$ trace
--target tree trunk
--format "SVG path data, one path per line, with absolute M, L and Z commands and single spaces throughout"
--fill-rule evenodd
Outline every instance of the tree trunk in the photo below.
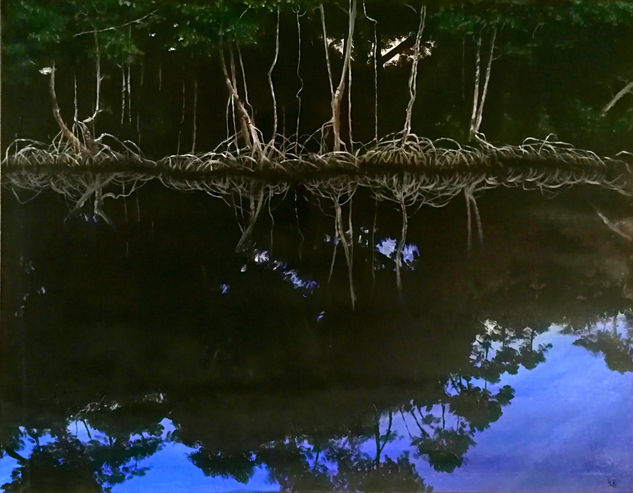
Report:
M 415 40 L 414 49 L 414 58 L 408 83 L 409 93 L 409 100 L 406 111 L 405 122 L 402 141 L 403 145 L 411 132 L 411 125 L 413 106 L 415 102 L 417 91 L 417 79 L 418 65 L 420 58 L 420 51 L 422 35 L 424 28 L 426 14 L 426 10 L 425 6 L 420 6 L 420 16 L 418 29 Z
M 477 115 L 476 128 L 477 133 L 481 125 L 483 115 L 483 111 L 487 95 L 489 82 L 491 73 L 491 69 L 494 56 L 495 44 L 497 32 L 496 28 L 494 28 L 491 40 L 489 56 L 486 71 L 479 107 Z
M 192 145 L 191 154 L 195 154 L 196 149 L 197 131 L 197 113 L 198 91 L 198 83 L 197 78 L 194 78 L 193 106 L 192 111 Z
M 176 154 L 180 154 L 181 145 L 183 129 L 185 120 L 186 100 L 186 80 L 184 71 L 183 67 L 183 77 L 181 89 L 181 114 L 179 123 L 179 127 Z
M 246 145 L 256 158 L 261 158 L 263 153 L 260 140 L 255 126 L 237 90 L 237 85 L 235 81 L 235 70 L 233 58 L 231 55 L 231 62 L 232 76 L 229 75 L 224 55 L 224 49 L 221 43 L 219 50 L 219 58 L 221 67 L 224 77 L 225 83 L 237 111 L 241 129 L 242 135 Z M 230 52 L 232 56 L 232 49 Z
M 341 103 L 345 89 L 348 66 L 351 60 L 352 42 L 355 25 L 357 6 L 357 0 L 350 0 L 348 27 L 348 35 L 346 41 L 346 46 L 340 80 L 338 85 L 331 99 L 332 123 L 334 142 L 334 152 L 340 151 L 343 144 L 341 137 L 341 123 L 340 119 L 341 113 Z
M 326 28 L 325 15 L 323 4 L 319 6 L 320 12 L 324 45 L 325 57 L 331 98 L 334 93 L 333 80 L 330 60 L 329 55 L 329 49 L 327 37 L 327 32 Z
M 494 59 L 494 54 L 497 31 L 494 27 L 491 39 L 490 48 L 484 80 L 483 87 L 480 94 L 481 58 L 481 46 L 482 38 L 480 34 L 477 40 L 475 76 L 473 103 L 469 133 L 469 141 L 477 140 L 483 117 L 483 111 L 487 94 L 491 71 L 492 63 Z
M 63 135 L 70 143 L 76 152 L 86 157 L 90 155 L 90 151 L 88 149 L 71 131 L 67 126 L 62 118 L 56 94 L 55 85 L 55 65 L 51 69 L 49 80 L 49 93 L 51 98 L 53 115 Z
M 474 139 L 475 135 L 478 130 L 475 126 L 478 112 L 479 102 L 479 93 L 481 62 L 481 35 L 479 35 L 477 39 L 475 70 L 474 88 L 472 109 L 469 130 L 469 140 L 471 141 Z
M 378 70 L 377 66 L 378 56 L 378 40 L 377 27 L 378 21 L 367 14 L 365 2 L 363 0 L 363 11 L 365 16 L 373 25 L 373 47 L 372 51 L 374 84 L 374 141 L 378 142 Z
M 295 146 L 298 152 L 298 143 L 300 123 L 302 101 L 301 94 L 303 90 L 304 82 L 300 74 L 301 60 L 301 52 L 302 48 L 301 43 L 301 31 L 300 16 L 298 10 L 296 13 L 297 36 L 298 44 L 298 50 L 296 72 L 297 78 L 299 81 L 299 87 L 295 95 L 297 102 L 297 116 L 296 120 L 295 141 Z
M 273 124 L 271 142 L 274 145 L 277 133 L 278 122 L 277 103 L 274 86 L 272 78 L 272 75 L 277 63 L 279 52 L 280 13 L 280 8 L 278 5 L 277 12 L 276 32 L 275 43 L 275 50 L 273 60 L 267 74 L 268 81 L 273 102 Z

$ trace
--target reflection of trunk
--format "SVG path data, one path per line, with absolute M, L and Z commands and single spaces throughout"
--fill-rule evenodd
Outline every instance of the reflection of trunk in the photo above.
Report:
M 396 274 L 396 282 L 398 291 L 401 295 L 402 293 L 401 266 L 402 262 L 402 255 L 407 233 L 408 225 L 408 218 L 406 206 L 403 200 L 400 204 L 401 209 L 402 219 L 402 223 L 401 236 L 399 241 L 397 247 L 395 254 Z
M 318 448 L 317 451 L 312 469 L 313 472 L 316 471 L 319 464 L 319 460 L 321 452 L 320 448 Z
M 613 222 L 610 220 L 596 208 L 594 207 L 597 214 L 605 225 L 609 229 L 620 237 L 628 241 L 629 242 L 633 242 L 633 221 L 630 219 L 622 221 L 617 222 Z
M 470 252 L 472 247 L 472 221 L 473 223 L 472 215 L 474 213 L 477 230 L 478 240 L 481 246 L 483 243 L 483 230 L 480 216 L 476 200 L 474 197 L 474 188 L 467 188 L 463 190 L 466 204 L 467 216 L 467 251 Z
M 352 218 L 352 199 L 349 200 L 348 222 L 347 231 L 344 224 L 342 210 L 338 196 L 335 200 L 335 238 L 339 239 L 343 248 L 345 258 L 347 266 L 350 297 L 353 310 L 355 307 L 356 297 L 353 280 L 353 241 Z
M 341 75 L 339 83 L 331 97 L 332 124 L 334 143 L 334 151 L 339 152 L 343 144 L 341 137 L 341 104 L 345 90 L 346 80 L 348 76 L 348 67 L 351 60 L 351 56 L 356 15 L 357 0 L 350 0 L 348 27 L 348 31 Z
M 420 51 L 422 35 L 424 28 L 426 12 L 425 6 L 421 6 L 420 11 L 420 16 L 418 29 L 415 40 L 414 49 L 414 57 L 408 83 L 409 93 L 409 101 L 407 107 L 402 142 L 404 144 L 408 136 L 411 132 L 411 123 L 413 107 L 416 98 L 417 88 L 417 82 L 418 64 L 421 57 Z
M 372 285 L 372 289 L 375 285 L 375 254 L 376 250 L 375 239 L 375 234 L 377 222 L 377 215 L 378 201 L 375 199 L 374 215 L 372 228 L 370 236 L 371 265 Z
M 251 236 L 254 230 L 257 221 L 261 213 L 262 208 L 265 201 L 264 194 L 264 187 L 259 192 L 256 199 L 253 195 L 250 199 L 250 213 L 249 222 L 247 226 L 244 230 L 236 246 L 235 251 L 240 253 L 243 249 L 245 244 Z
M 482 68 L 481 51 L 482 38 L 480 34 L 477 39 L 477 44 L 474 87 L 473 104 L 469 132 L 469 140 L 475 140 L 478 136 L 483 116 L 483 111 L 487 94 L 491 71 L 492 64 L 494 57 L 494 53 L 497 30 L 494 27 L 491 39 L 489 55 L 482 89 L 480 90 L 480 81 Z
M 64 220 L 65 222 L 72 216 L 80 211 L 91 197 L 94 196 L 93 207 L 93 213 L 103 219 L 109 224 L 112 225 L 111 221 L 103 211 L 103 190 L 109 183 L 115 179 L 114 175 L 111 176 L 102 180 L 100 173 L 94 176 L 94 182 L 90 184 L 86 184 L 86 190 L 76 202 L 74 207 L 68 214 Z
M 27 459 L 16 452 L 13 448 L 9 447 L 4 447 L 4 450 L 7 455 L 12 458 L 16 460 L 19 464 L 23 465 L 27 463 Z
M 391 432 L 393 417 L 393 413 L 390 409 L 389 414 L 389 420 L 387 429 L 385 435 L 384 441 L 381 442 L 380 429 L 380 416 L 376 410 L 375 438 L 376 448 L 375 463 L 375 467 L 379 468 L 381 455 L 389 439 L 389 436 Z
M 219 51 L 219 58 L 226 85 L 233 103 L 234 103 L 237 110 L 239 123 L 241 128 L 242 137 L 250 151 L 258 158 L 262 156 L 262 148 L 257 129 L 238 92 L 235 71 L 235 66 L 232 47 L 229 45 L 229 51 L 231 63 L 231 74 L 230 76 L 226 64 L 223 45 L 221 43 Z

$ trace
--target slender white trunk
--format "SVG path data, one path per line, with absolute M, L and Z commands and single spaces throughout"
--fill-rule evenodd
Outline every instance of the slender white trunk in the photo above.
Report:
M 195 154 L 196 149 L 197 131 L 197 113 L 198 91 L 198 83 L 197 78 L 194 78 L 193 98 L 192 119 L 192 145 L 191 154 Z
M 180 154 L 182 134 L 185 120 L 186 100 L 186 80 L 184 76 L 184 69 L 183 71 L 183 78 L 181 90 L 181 115 L 179 125 L 178 137 L 176 154 Z
M 272 132 L 271 143 L 274 144 L 276 138 L 278 123 L 277 102 L 272 76 L 274 70 L 278 59 L 279 51 L 280 16 L 280 8 L 278 5 L 277 12 L 276 32 L 275 43 L 275 48 L 274 57 L 267 74 L 270 89 L 273 102 L 273 128 Z
M 348 136 L 350 144 L 350 149 L 353 153 L 354 145 L 353 140 L 352 117 L 352 67 L 351 62 L 348 66 L 348 84 L 347 93 L 348 97 L 347 100 L 348 106 L 347 110 L 348 116 Z
M 483 112 L 488 90 L 491 73 L 492 64 L 494 57 L 497 29 L 493 28 L 487 64 L 482 88 L 480 92 L 481 64 L 481 47 L 482 39 L 481 34 L 478 38 L 477 43 L 475 77 L 473 104 L 469 134 L 469 140 L 473 140 L 478 137 L 483 117 Z
M 101 62 L 100 49 L 98 40 L 98 36 L 96 32 L 94 32 L 95 50 L 96 72 L 95 102 L 94 118 L 96 118 L 97 114 L 100 110 L 100 98 L 102 77 L 101 74 Z
M 371 17 L 367 14 L 365 2 L 363 0 L 363 9 L 365 17 L 373 24 L 373 48 L 372 52 L 373 64 L 374 86 L 374 140 L 378 142 L 378 79 L 377 62 L 378 54 L 377 31 L 377 20 Z
M 239 63 L 242 76 L 242 83 L 244 90 L 244 101 L 247 108 L 250 114 L 253 115 L 254 113 L 253 108 L 250 101 L 246 79 L 245 67 L 244 64 L 241 50 L 240 45 L 236 43 Z
M 477 39 L 477 41 L 475 71 L 474 88 L 473 101 L 470 124 L 469 133 L 469 140 L 473 139 L 478 129 L 475 127 L 477 115 L 479 104 L 479 95 L 480 75 L 481 53 L 481 44 L 482 40 L 480 34 Z
M 491 72 L 492 63 L 494 58 L 494 54 L 497 31 L 495 27 L 491 39 L 490 50 L 486 70 L 483 87 L 478 110 L 476 124 L 476 131 L 478 132 L 481 125 L 483 115 L 483 111 L 488 91 L 488 88 Z
M 129 63 L 127 66 L 127 93 L 128 109 L 127 107 L 128 113 L 128 124 L 131 125 L 132 123 L 132 94 L 131 71 L 131 66 Z
M 121 66 L 121 108 L 120 123 L 123 127 L 124 122 L 126 107 L 126 81 L 125 70 L 123 66 Z
M 299 81 L 299 87 L 295 96 L 297 100 L 297 107 L 298 105 L 296 122 L 295 139 L 295 148 L 299 147 L 298 146 L 299 130 L 300 125 L 301 109 L 302 101 L 301 94 L 303 90 L 304 83 L 302 78 L 300 74 L 301 60 L 301 53 L 302 49 L 301 42 L 301 30 L 300 15 L 298 10 L 296 13 L 297 36 L 298 42 L 298 54 L 296 70 L 296 74 Z
M 230 76 L 225 61 L 223 44 L 221 44 L 219 50 L 219 58 L 221 67 L 227 88 L 234 104 L 236 108 L 243 136 L 247 146 L 258 159 L 263 155 L 262 148 L 257 128 L 254 123 L 238 92 L 237 87 L 235 65 L 232 47 L 229 47 L 229 51 L 231 68 L 231 74 Z
M 421 57 L 421 41 L 425 23 L 426 11 L 426 7 L 421 5 L 420 9 L 418 30 L 416 36 L 414 47 L 414 58 L 408 83 L 409 93 L 409 100 L 406 111 L 405 123 L 403 133 L 403 145 L 411 131 L 411 127 L 412 113 L 417 93 L 417 82 L 418 64 Z
M 78 121 L 78 98 L 77 85 L 77 81 L 76 72 L 73 73 L 74 89 L 74 95 L 73 100 L 74 106 L 73 123 L 73 127 Z
M 330 60 L 329 55 L 329 50 L 324 9 L 323 4 L 321 4 L 319 8 L 320 9 L 322 29 L 324 45 L 325 57 L 328 76 L 329 87 L 331 96 L 334 94 L 333 80 Z
M 340 151 L 343 144 L 340 132 L 340 123 L 341 103 L 345 89 L 345 83 L 347 75 L 348 66 L 351 60 L 352 43 L 354 32 L 357 8 L 357 0 L 350 0 L 349 9 L 348 32 L 341 76 L 337 87 L 333 94 L 331 102 L 332 116 L 332 124 L 334 140 L 334 152 Z

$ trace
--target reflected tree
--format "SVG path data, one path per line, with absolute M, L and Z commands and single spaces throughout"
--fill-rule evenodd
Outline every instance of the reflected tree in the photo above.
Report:
M 107 443 L 92 439 L 85 443 L 65 431 L 53 432 L 53 441 L 44 445 L 36 445 L 28 459 L 24 458 L 18 461 L 18 467 L 12 471 L 11 482 L 2 486 L 7 492 L 54 491 L 110 491 L 113 486 L 133 477 L 144 475 L 147 468 L 137 466 L 138 461 L 152 455 L 159 449 L 161 442 L 159 437 L 143 437 L 136 439 L 120 440 L 109 437 Z
M 622 373 L 629 372 L 633 372 L 633 327 L 630 314 L 625 315 L 615 315 L 588 325 L 583 329 L 579 331 L 573 331 L 574 335 L 581 335 L 573 344 L 584 348 L 595 354 L 602 354 L 609 369 Z M 607 324 L 611 324 L 611 329 L 606 328 Z M 601 329 L 597 328 L 600 326 L 604 327 Z

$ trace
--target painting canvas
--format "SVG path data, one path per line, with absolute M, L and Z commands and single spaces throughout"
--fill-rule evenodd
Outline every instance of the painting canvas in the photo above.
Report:
M 633 492 L 633 2 L 583 0 L 208 0 L 4 0 L 1 5 L 2 33 L 0 408 L 0 485 L 5 492 L 145 492 L 328 491 L 590 493 Z

